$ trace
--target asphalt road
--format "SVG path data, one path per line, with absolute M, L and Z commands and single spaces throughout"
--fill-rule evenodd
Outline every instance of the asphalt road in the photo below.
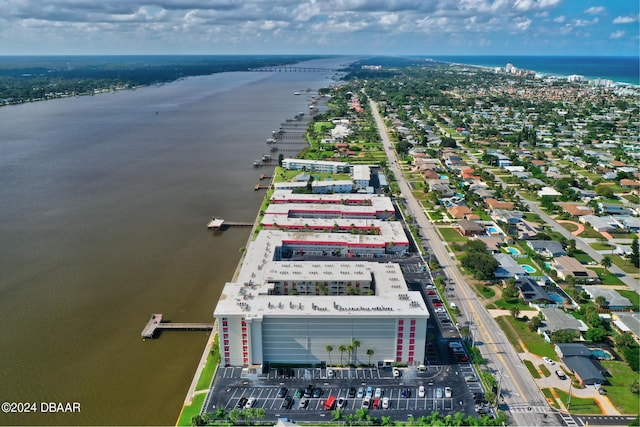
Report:
M 471 322 L 472 335 L 483 357 L 488 360 L 487 369 L 499 378 L 500 386 L 504 399 L 499 408 L 509 413 L 514 425 L 527 426 L 562 425 L 562 421 L 549 406 L 544 396 L 538 388 L 533 379 L 498 325 L 472 291 L 457 268 L 446 246 L 440 238 L 434 226 L 424 214 L 422 208 L 412 194 L 410 186 L 403 178 L 383 121 L 374 102 L 369 101 L 386 152 L 390 160 L 389 165 L 397 180 L 409 214 L 413 216 L 422 233 L 428 237 L 428 243 L 448 278 L 454 282 L 460 309 L 467 321 Z

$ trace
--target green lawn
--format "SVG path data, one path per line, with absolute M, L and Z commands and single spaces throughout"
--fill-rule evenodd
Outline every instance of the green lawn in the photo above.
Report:
M 469 239 L 466 237 L 461 235 L 456 229 L 452 228 L 438 228 L 439 231 L 443 237 L 446 242 L 452 243 L 457 242 L 464 243 Z
M 535 379 L 540 379 L 541 377 L 540 373 L 538 371 L 532 362 L 528 360 L 524 360 L 523 362 L 531 374 Z
M 546 398 L 550 401 L 551 406 L 552 406 L 557 409 L 559 409 L 560 408 L 558 403 L 552 393 L 551 389 L 547 388 L 542 388 L 541 390 Z
M 564 222 L 559 224 L 570 232 L 576 231 L 578 229 L 578 225 L 571 223 L 564 223 Z
M 636 414 L 640 413 L 640 405 L 637 394 L 632 393 L 629 389 L 629 385 L 633 382 L 633 380 L 638 378 L 638 373 L 632 371 L 625 362 L 619 361 L 602 361 L 601 364 L 612 376 L 608 378 L 610 385 L 604 386 L 611 401 L 619 411 L 625 414 Z
M 196 395 L 193 400 L 191 405 L 185 405 L 182 410 L 180 417 L 176 425 L 179 426 L 191 426 L 191 420 L 195 415 L 199 415 L 202 408 L 205 402 L 206 397 L 206 393 L 201 393 L 203 394 Z
M 480 285 L 476 285 L 476 288 L 481 295 L 486 299 L 489 299 L 495 296 L 495 292 L 492 288 L 482 284 L 478 284 Z
M 507 300 L 502 299 L 495 301 L 495 305 L 499 308 L 504 309 L 509 309 L 514 306 L 518 307 L 522 311 L 534 310 L 531 307 L 524 303 L 518 298 L 511 298 Z
M 557 357 L 553 345 L 546 342 L 541 335 L 530 331 L 527 326 L 527 323 L 521 320 L 517 320 L 510 316 L 503 316 L 507 322 L 511 325 L 523 342 L 528 351 L 539 356 L 546 356 L 556 360 Z
M 636 267 L 635 267 L 627 260 L 622 258 L 618 255 L 612 255 L 610 257 L 613 263 L 619 267 L 625 272 L 634 274 L 639 272 L 640 270 Z
M 602 414 L 602 410 L 593 398 L 580 398 L 573 395 L 572 394 L 570 403 L 569 412 L 572 414 Z M 563 390 L 555 388 L 555 391 L 562 402 L 567 406 L 569 394 Z
M 638 311 L 640 306 L 640 295 L 636 292 L 632 290 L 617 290 L 618 293 L 622 296 L 626 298 L 633 304 L 634 310 L 634 311 Z
M 511 344 L 517 352 L 523 352 L 524 350 L 519 343 L 517 334 L 514 333 L 507 323 L 506 316 L 500 316 L 495 319 L 496 321 L 503 331 Z
M 594 250 L 610 250 L 615 249 L 614 246 L 608 243 L 600 242 L 594 242 L 589 244 Z

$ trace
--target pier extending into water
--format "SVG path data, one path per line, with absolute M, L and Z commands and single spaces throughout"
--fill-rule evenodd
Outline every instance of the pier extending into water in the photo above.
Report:
M 187 323 L 165 322 L 162 321 L 163 314 L 153 314 L 141 333 L 142 339 L 153 338 L 157 330 L 172 330 L 195 331 L 209 331 L 213 329 L 214 325 L 213 323 Z
M 217 230 L 215 229 L 220 229 L 230 227 L 249 227 L 255 225 L 250 222 L 233 222 L 227 221 L 221 218 L 213 217 L 209 223 L 207 224 L 207 228 Z

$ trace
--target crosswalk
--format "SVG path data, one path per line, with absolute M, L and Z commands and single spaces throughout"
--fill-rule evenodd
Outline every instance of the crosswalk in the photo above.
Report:
M 578 427 L 578 425 L 571 415 L 564 413 L 559 413 L 564 423 L 569 427 Z

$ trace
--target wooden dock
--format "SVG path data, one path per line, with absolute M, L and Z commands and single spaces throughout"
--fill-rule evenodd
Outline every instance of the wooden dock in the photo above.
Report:
M 258 184 L 255 185 L 254 190 L 257 191 L 261 189 L 268 189 L 269 187 L 269 185 L 262 185 L 258 183 Z
M 162 320 L 163 314 L 153 314 L 141 333 L 142 339 L 153 338 L 157 330 L 172 330 L 195 331 L 201 331 L 212 330 L 215 324 L 211 323 L 186 323 L 164 322 Z

